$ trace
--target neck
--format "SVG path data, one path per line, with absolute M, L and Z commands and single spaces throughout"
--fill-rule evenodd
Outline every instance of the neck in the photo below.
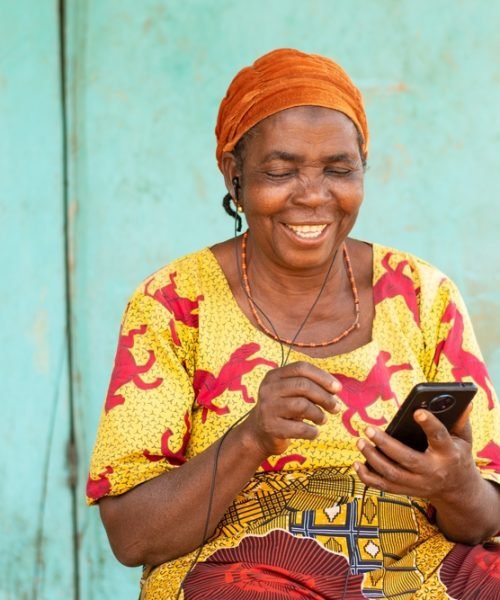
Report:
M 337 245 L 334 249 L 332 254 L 324 264 L 305 269 L 292 270 L 288 268 L 283 268 L 278 264 L 268 259 L 254 244 L 251 235 L 247 235 L 246 242 L 242 239 L 242 249 L 246 250 L 245 262 L 242 266 L 246 271 L 254 299 L 268 299 L 272 301 L 272 296 L 283 296 L 285 300 L 291 297 L 303 300 L 305 304 L 310 304 L 311 300 L 324 288 L 330 293 L 335 294 L 344 288 L 348 282 L 345 269 L 342 248 L 342 244 Z
M 326 270 L 321 286 L 310 303 L 311 295 L 309 294 L 306 299 L 306 293 L 302 293 L 300 299 L 296 297 L 291 303 L 289 292 L 282 302 L 273 289 L 268 290 L 264 297 L 266 301 L 273 295 L 272 304 L 268 307 L 264 304 L 257 303 L 256 298 L 251 289 L 247 271 L 247 251 L 246 244 L 248 235 L 246 233 L 242 239 L 241 269 L 242 273 L 242 283 L 250 308 L 255 320 L 262 330 L 275 339 L 293 346 L 313 348 L 328 346 L 338 342 L 360 327 L 360 320 L 359 297 L 350 261 L 345 246 L 343 250 L 343 256 L 349 276 L 355 311 L 355 318 L 351 325 L 337 335 L 321 341 L 298 341 L 299 335 L 315 310 L 316 316 L 311 323 L 316 329 L 321 320 L 317 306 L 327 286 L 331 272 L 337 257 L 337 250 L 333 255 L 329 266 Z M 299 314 L 304 312 L 304 300 L 309 304 L 300 325 L 292 337 L 279 335 L 271 318 L 272 314 L 269 309 L 276 310 L 277 305 L 280 316 L 285 315 L 285 321 L 291 318 L 295 320 L 292 307 L 299 311 Z M 281 306 L 287 306 L 287 311 L 283 313 Z M 272 329 L 266 325 L 262 318 L 268 322 Z M 341 296 L 341 289 L 337 297 Z

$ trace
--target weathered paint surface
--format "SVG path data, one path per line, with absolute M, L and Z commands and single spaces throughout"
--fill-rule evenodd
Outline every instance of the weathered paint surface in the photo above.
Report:
M 436 264 L 457 281 L 465 296 L 497 388 L 500 381 L 498 255 L 500 167 L 498 159 L 500 88 L 499 2 L 478 3 L 474 0 L 343 2 L 329 0 L 245 2 L 233 0 L 141 0 L 67 1 L 69 210 L 72 257 L 72 331 L 75 343 L 73 380 L 79 463 L 78 520 L 81 600 L 136 599 L 139 571 L 122 568 L 111 555 L 96 509 L 87 509 L 82 501 L 87 465 L 112 363 L 121 312 L 130 293 L 142 278 L 175 257 L 232 235 L 232 224 L 220 206 L 224 188 L 214 160 L 214 124 L 218 104 L 235 71 L 273 47 L 292 46 L 329 55 L 343 64 L 364 93 L 372 135 L 364 204 L 355 233 L 360 237 L 409 250 Z M 21 597 L 14 585 L 23 585 L 28 598 L 36 554 L 27 547 L 36 538 L 41 499 L 46 498 L 41 598 L 71 597 L 71 516 L 64 449 L 68 434 L 62 242 L 62 195 L 55 2 L 21 0 L 0 11 L 0 220 L 10 225 L 0 239 L 4 268 L 2 306 L 12 315 L 1 329 L 2 363 L 10 375 L 4 392 L 5 432 L 1 438 L 7 459 L 0 462 L 0 502 L 6 515 L 8 552 L 0 552 L 0 600 Z M 50 456 L 48 485 L 41 473 Z
M 65 331 L 64 244 L 64 218 L 57 1 L 1 2 L 0 18 L 0 251 L 2 270 L 0 310 L 0 341 L 2 385 L 0 431 L 0 596 L 1 600 L 46 599 L 68 600 L 73 594 L 73 530 L 66 450 L 69 432 L 67 348 Z

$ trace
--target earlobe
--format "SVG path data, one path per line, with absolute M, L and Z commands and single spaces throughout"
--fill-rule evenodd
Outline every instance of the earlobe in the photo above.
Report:
M 235 205 L 238 213 L 243 213 L 244 211 L 243 207 L 240 201 L 239 192 L 240 188 L 239 177 L 236 176 L 232 178 L 233 194 L 232 198 Z

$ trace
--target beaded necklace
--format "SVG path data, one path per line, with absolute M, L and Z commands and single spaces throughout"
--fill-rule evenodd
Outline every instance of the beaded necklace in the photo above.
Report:
M 245 292 L 247 296 L 252 313 L 259 327 L 270 337 L 281 343 L 302 348 L 312 348 L 323 347 L 335 344 L 344 338 L 355 329 L 360 328 L 360 307 L 359 296 L 349 255 L 345 243 L 342 245 L 344 260 L 351 287 L 354 303 L 355 318 L 352 324 L 340 334 L 333 338 L 322 342 L 301 342 L 291 339 L 283 338 L 267 328 L 258 314 L 257 307 L 251 293 L 247 271 L 246 252 L 248 234 L 248 230 L 242 237 L 241 250 L 241 263 L 242 275 Z

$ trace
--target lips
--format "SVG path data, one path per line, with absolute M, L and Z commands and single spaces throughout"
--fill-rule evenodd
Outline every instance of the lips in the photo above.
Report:
M 313 239 L 319 237 L 324 230 L 328 224 L 306 225 L 296 225 L 286 224 L 286 227 L 295 233 L 299 237 L 303 239 Z

